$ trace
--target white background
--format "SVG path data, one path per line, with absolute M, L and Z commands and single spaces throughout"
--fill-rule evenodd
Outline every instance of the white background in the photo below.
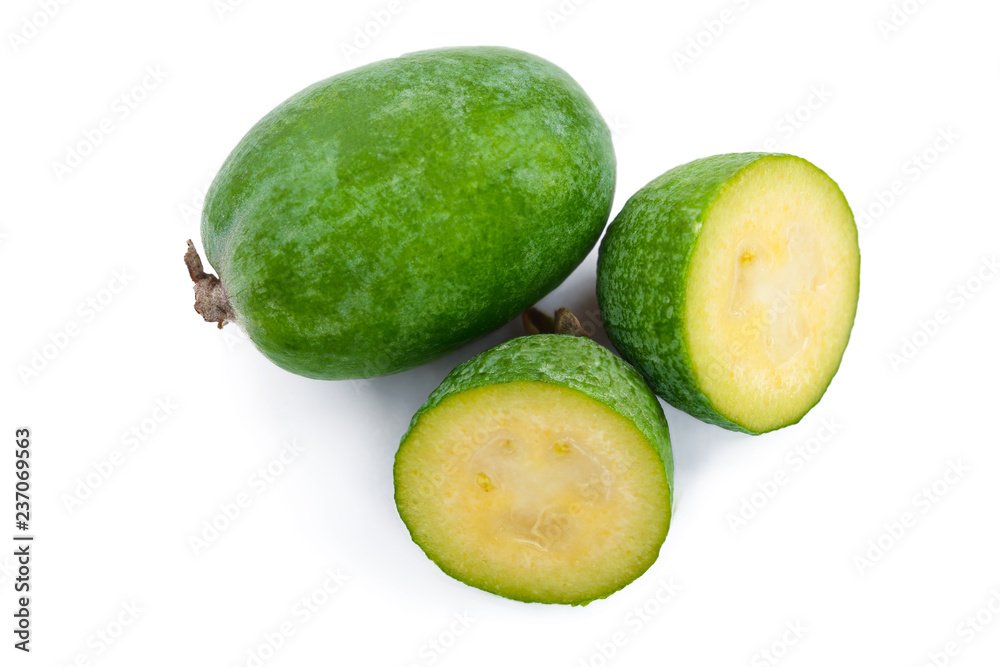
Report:
M 938 665 L 994 666 L 1000 658 L 1000 444 L 996 433 L 1000 280 L 987 262 L 1000 252 L 996 207 L 1000 54 L 995 33 L 1000 7 L 994 2 L 909 2 L 892 26 L 892 0 L 868 1 L 563 2 L 408 0 L 349 59 L 344 49 L 389 2 L 329 3 L 284 0 L 54 3 L 47 19 L 36 0 L 6 0 L 2 14 L 3 157 L 0 268 L 3 355 L 0 484 L 1 664 L 194 665 L 265 665 L 767 665 L 772 650 L 782 665 L 923 665 L 954 640 L 953 656 L 937 655 Z M 187 237 L 198 239 L 199 199 L 229 151 L 260 116 L 307 84 L 364 63 L 436 46 L 501 44 L 534 52 L 564 67 L 585 87 L 614 129 L 620 173 L 614 214 L 640 186 L 673 166 L 710 154 L 768 148 L 804 155 L 839 181 L 861 222 L 862 288 L 856 325 L 839 373 L 821 403 L 798 425 L 756 439 L 708 426 L 667 406 L 676 460 L 676 516 L 659 559 L 647 574 L 611 598 L 580 608 L 521 604 L 480 592 L 444 576 L 411 542 L 392 502 L 391 463 L 398 440 L 414 410 L 457 362 L 521 332 L 514 323 L 447 358 L 401 375 L 364 382 L 320 382 L 294 376 L 267 362 L 232 326 L 221 333 L 198 318 L 182 259 Z M 13 432 L 20 425 L 33 429 L 34 476 L 33 652 L 14 651 L 12 634 Z M 593 325 L 596 251 L 542 306 L 568 305 Z M 251 503 L 196 555 L 190 540 L 243 492 Z M 292 440 L 303 450 L 269 484 L 254 476 Z M 57 165 L 103 126 L 101 141 L 68 173 Z M 933 503 L 918 497 L 954 464 L 968 471 L 939 484 Z M 294 632 L 275 652 L 263 642 L 285 622 Z M 321 592 L 329 571 L 347 579 L 334 594 Z M 811 441 L 816 455 L 800 466 L 793 451 Z M 313 595 L 324 602 L 306 617 L 297 601 Z M 663 581 L 679 589 L 667 603 L 656 599 Z M 110 477 L 93 476 L 118 451 Z M 978 632 L 965 620 L 983 609 Z M 911 525 L 885 532 L 909 512 Z M 785 483 L 762 495 L 777 474 Z

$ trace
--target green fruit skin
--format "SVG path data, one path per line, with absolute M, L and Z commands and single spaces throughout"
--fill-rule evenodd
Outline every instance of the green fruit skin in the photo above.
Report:
M 455 368 L 430 395 L 426 402 L 415 414 L 397 452 L 397 462 L 406 449 L 408 436 L 420 419 L 450 395 L 483 386 L 522 381 L 545 382 L 573 389 L 602 404 L 631 421 L 652 446 L 663 465 L 670 496 L 667 505 L 673 505 L 674 467 L 668 425 L 661 406 L 641 375 L 630 365 L 597 343 L 587 338 L 556 334 L 539 334 L 516 338 L 486 351 Z M 580 605 L 604 598 L 621 589 L 625 584 L 575 603 Z M 451 571 L 442 563 L 434 561 L 443 570 L 455 579 L 462 580 L 461 573 Z M 510 597 L 527 603 L 540 601 L 524 597 Z M 395 486 L 399 489 L 399 480 L 394 474 Z M 434 555 L 424 552 L 433 561 Z
M 600 247 L 597 284 L 598 300 L 605 328 L 616 349 L 641 372 L 655 392 L 670 404 L 706 422 L 731 430 L 754 435 L 761 434 L 721 415 L 696 383 L 685 333 L 685 302 L 687 277 L 703 223 L 724 186 L 741 170 L 761 159 L 805 160 L 792 155 L 764 153 L 741 153 L 720 155 L 699 159 L 672 169 L 649 183 L 632 196 L 609 227 Z
M 537 56 L 501 47 L 467 47 L 425 51 L 367 65 L 314 84 L 282 103 L 253 127 L 228 158 L 206 195 L 201 234 L 208 258 L 228 292 L 239 322 L 263 354 L 285 369 L 311 378 L 342 379 L 388 375 L 438 358 L 504 324 L 559 285 L 595 245 L 609 217 L 615 182 L 615 160 L 610 131 L 588 96 L 566 72 Z

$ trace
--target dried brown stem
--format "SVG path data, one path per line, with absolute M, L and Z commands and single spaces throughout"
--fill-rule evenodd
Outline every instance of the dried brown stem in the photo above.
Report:
M 218 323 L 220 329 L 228 322 L 235 320 L 235 313 L 232 308 L 227 291 L 216 275 L 205 273 L 201 259 L 192 241 L 188 240 L 188 248 L 185 254 L 185 262 L 191 278 L 194 283 L 195 301 L 194 309 L 208 322 Z
M 532 307 L 522 313 L 522 321 L 526 331 L 529 335 L 542 334 L 557 334 L 570 335 L 587 338 L 587 334 L 576 316 L 566 308 L 560 308 L 556 311 L 555 318 L 549 317 L 536 308 Z

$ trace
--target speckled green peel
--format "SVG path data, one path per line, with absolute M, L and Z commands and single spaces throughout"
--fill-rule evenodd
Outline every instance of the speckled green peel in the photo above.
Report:
M 673 483 L 673 462 L 667 424 L 660 405 L 640 375 L 631 366 L 588 338 L 554 334 L 539 334 L 515 339 L 489 350 L 454 369 L 415 414 L 397 452 L 394 473 L 397 507 L 415 542 L 448 574 L 466 583 L 509 598 L 529 602 L 581 604 L 610 595 L 640 575 L 654 562 L 669 525 Z M 620 475 L 660 479 L 662 497 L 645 498 L 643 505 L 652 516 L 649 521 L 655 533 L 644 536 L 652 544 L 634 555 L 623 545 L 610 543 L 601 548 L 610 554 L 621 548 L 622 572 L 600 572 L 593 581 L 577 582 L 570 589 L 547 588 L 544 583 L 530 580 L 530 573 L 544 561 L 514 569 L 528 580 L 515 582 L 494 572 L 489 558 L 491 540 L 484 540 L 482 558 L 473 557 L 471 565 L 461 559 L 448 539 L 439 534 L 440 521 L 428 520 L 429 512 L 442 511 L 452 497 L 451 487 L 430 484 L 431 492 L 418 492 L 417 487 L 439 477 L 428 443 L 442 436 L 441 410 L 453 408 L 454 401 L 491 388 L 518 387 L 528 391 L 537 386 L 552 386 L 572 390 L 562 401 L 574 398 L 594 406 L 582 412 L 588 415 L 604 410 L 623 418 L 651 462 Z M 440 470 L 452 471 L 462 462 L 447 455 Z M 523 558 L 539 557 L 536 551 L 526 548 Z M 487 475 L 482 475 L 476 483 L 493 484 Z M 504 409 L 494 403 L 482 410 Z M 471 480 L 465 487 L 474 492 Z
M 820 397 L 835 373 L 848 338 L 856 307 L 858 266 L 857 233 L 849 207 L 835 182 L 807 161 L 790 155 L 748 153 L 721 155 L 697 160 L 666 172 L 631 197 L 604 236 L 598 263 L 598 297 L 607 333 L 622 356 L 635 365 L 658 394 L 673 405 L 706 422 L 754 435 L 797 422 Z M 806 317 L 779 319 L 799 305 L 767 298 L 766 315 L 808 343 L 812 326 L 813 346 L 824 345 L 812 367 L 790 370 L 789 364 L 754 370 L 760 389 L 754 409 L 720 405 L 721 395 L 734 402 L 726 391 L 706 388 L 749 383 L 740 372 L 758 338 L 770 346 L 778 336 L 761 324 L 743 325 L 738 345 L 711 347 L 710 361 L 694 359 L 692 349 L 708 349 L 701 337 L 718 328 L 715 316 L 741 318 L 748 299 L 759 298 L 760 288 L 740 301 L 735 295 L 745 285 L 732 282 L 741 269 L 742 260 L 768 288 L 767 275 L 798 293 L 804 311 L 821 312 L 833 303 L 838 309 L 830 321 Z M 782 266 L 805 244 L 797 238 L 789 240 L 786 227 L 805 235 L 825 253 L 824 276 L 837 278 L 832 296 L 828 285 L 815 289 L 815 270 L 808 286 Z M 802 405 L 784 410 L 778 392 L 768 404 L 771 384 L 791 394 L 799 383 L 804 389 L 793 398 Z M 719 271 L 692 279 L 696 260 Z M 799 260 L 806 267 L 824 261 Z M 692 294 L 706 303 L 692 303 Z M 697 281 L 716 283 L 703 288 Z M 743 253 L 723 254 L 737 248 Z
M 584 91 L 565 71 L 534 55 L 499 47 L 467 47 L 420 52 L 358 68 L 310 86 L 277 107 L 251 129 L 229 157 L 207 194 L 202 224 L 205 252 L 229 296 L 236 319 L 261 351 L 281 367 L 308 377 L 333 379 L 369 377 L 399 372 L 442 356 L 509 321 L 561 283 L 594 246 L 609 216 L 615 181 L 615 162 L 609 129 Z

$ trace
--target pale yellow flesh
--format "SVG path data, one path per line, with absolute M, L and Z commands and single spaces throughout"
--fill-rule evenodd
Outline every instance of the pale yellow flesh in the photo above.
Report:
M 686 333 L 697 382 L 720 414 L 754 431 L 766 431 L 797 421 L 821 396 L 840 362 L 856 311 L 859 258 L 856 229 L 849 209 L 835 183 L 813 166 L 798 159 L 765 159 L 752 164 L 729 183 L 709 211 L 691 264 L 687 293 Z
M 476 388 L 451 396 L 421 418 L 401 449 L 396 471 L 397 503 L 416 541 L 448 573 L 465 582 L 512 598 L 554 602 L 571 602 L 603 596 L 631 581 L 654 560 L 669 524 L 669 496 L 662 462 L 644 437 L 629 420 L 575 390 L 543 382 L 517 382 Z

